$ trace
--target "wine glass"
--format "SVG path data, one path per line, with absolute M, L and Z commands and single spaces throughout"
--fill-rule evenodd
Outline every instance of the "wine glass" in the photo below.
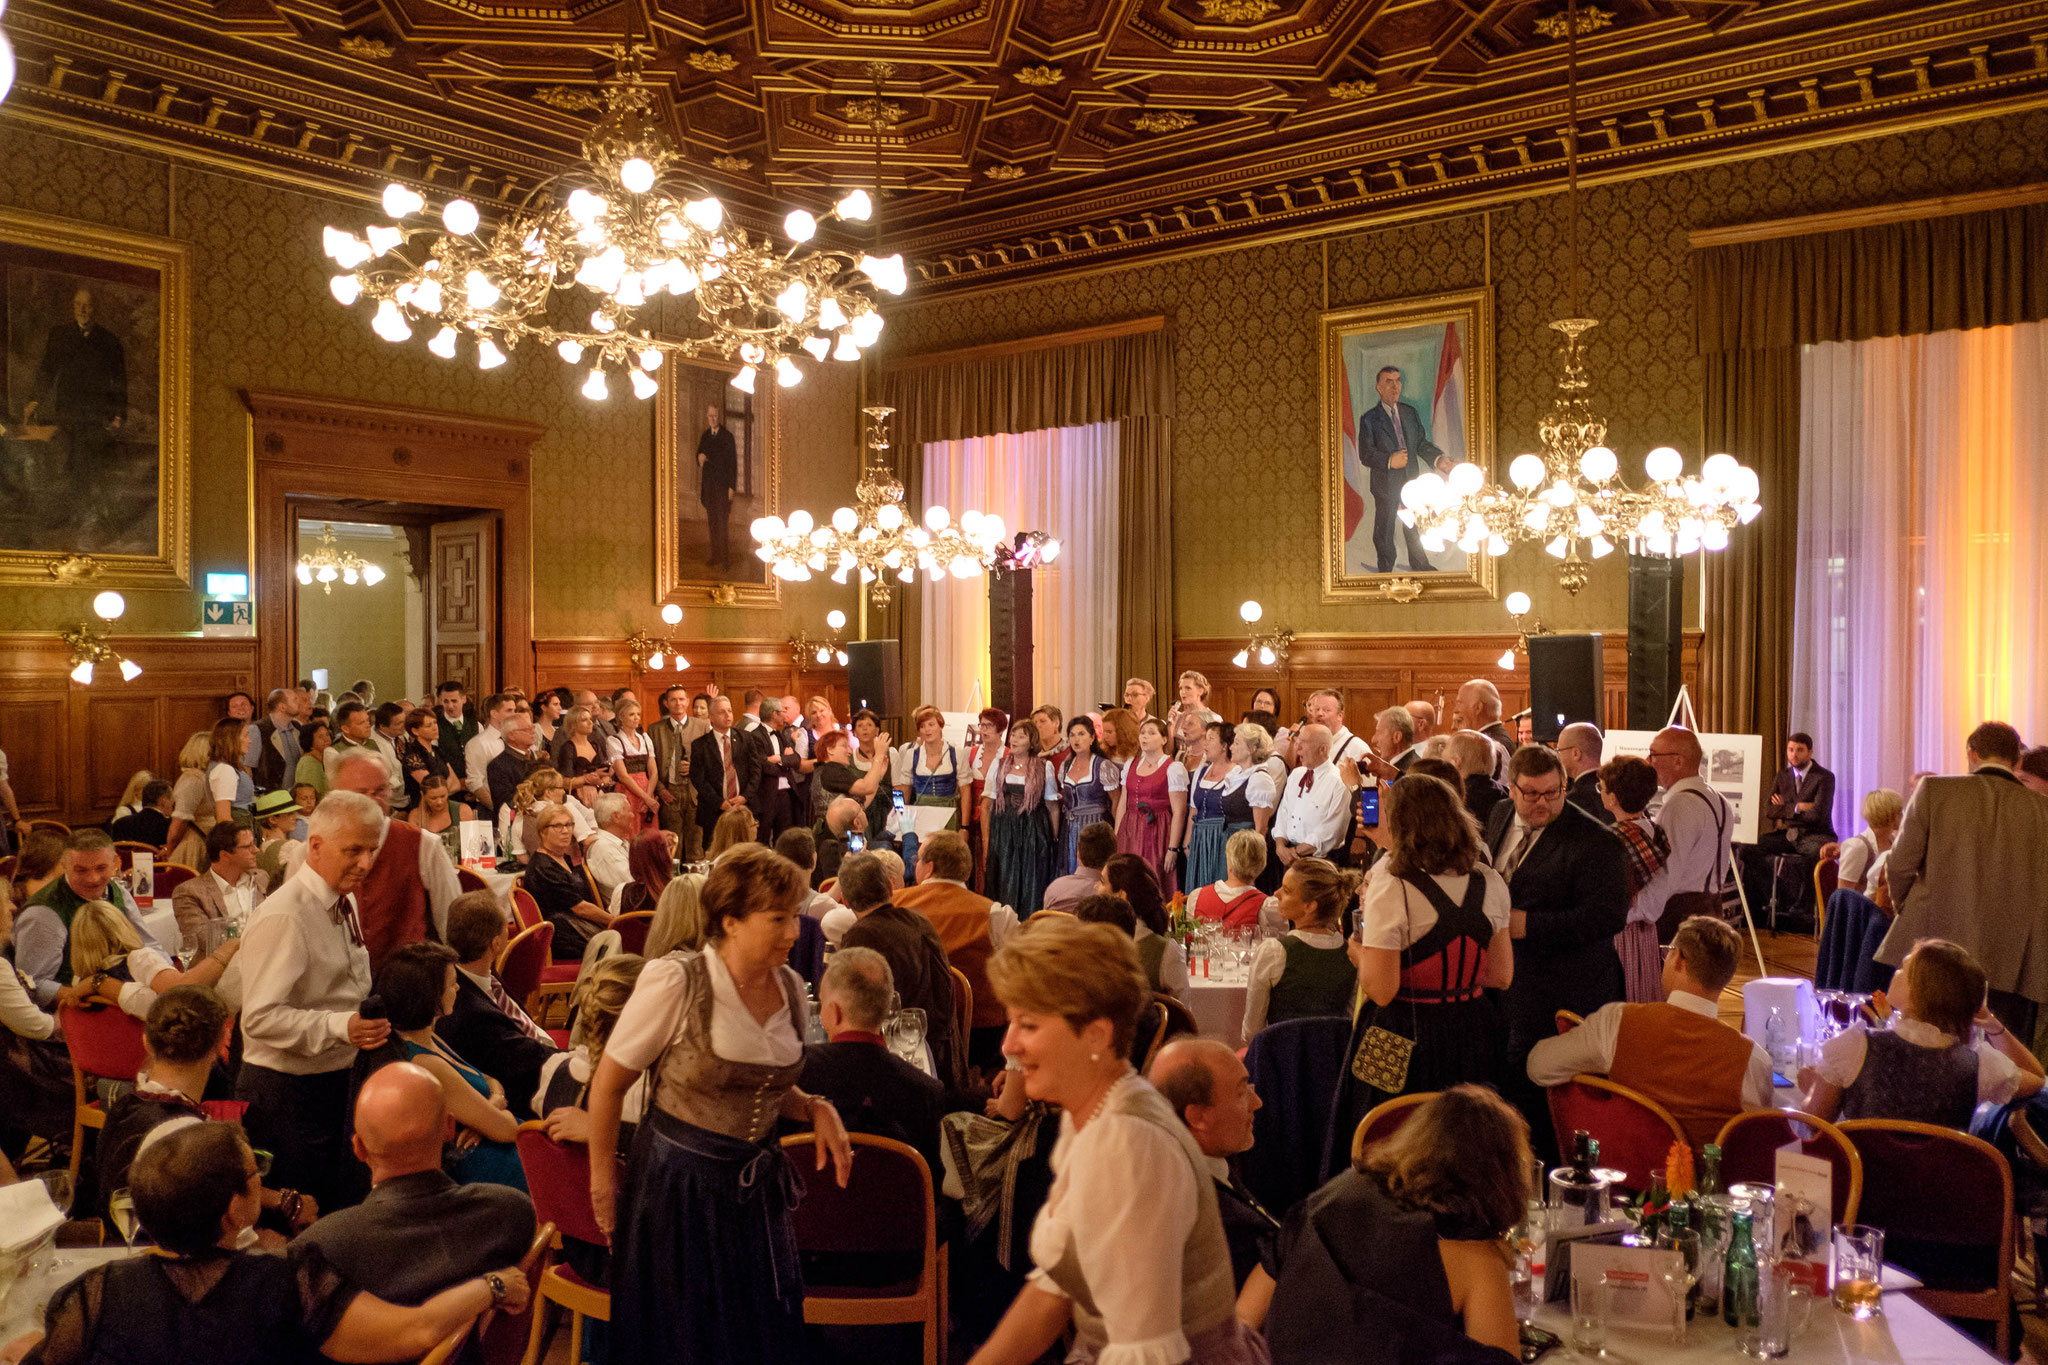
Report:
M 927 1031 L 927 1021 L 925 1011 L 919 1007 L 911 1007 L 899 1011 L 896 1017 L 901 1043 L 900 1054 L 914 1063 L 924 1043 Z
M 109 1197 L 109 1214 L 116 1228 L 129 1248 L 134 1249 L 141 1229 L 131 1192 L 126 1186 L 113 1190 Z
M 181 937 L 177 955 L 181 971 L 189 971 L 193 963 L 199 958 L 201 951 L 197 932 L 187 932 Z

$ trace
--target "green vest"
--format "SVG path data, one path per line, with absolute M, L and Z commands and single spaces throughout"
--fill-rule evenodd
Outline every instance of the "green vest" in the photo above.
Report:
M 1358 980 L 1357 970 L 1343 946 L 1327 949 L 1316 947 L 1290 934 L 1281 940 L 1286 959 L 1281 979 L 1270 988 L 1267 1023 L 1315 1016 L 1349 1016 Z
M 24 905 L 39 905 L 51 909 L 57 916 L 67 933 L 67 947 L 61 958 L 55 978 L 60 985 L 70 985 L 72 981 L 68 943 L 68 933 L 78 910 L 85 902 L 69 885 L 65 877 L 60 875 L 30 897 Z M 134 923 L 139 917 L 125 887 L 117 882 L 110 882 L 104 897 Z
M 1151 989 L 1155 992 L 1161 991 L 1161 969 L 1164 953 L 1168 940 L 1164 935 L 1154 933 L 1136 941 L 1137 954 Z

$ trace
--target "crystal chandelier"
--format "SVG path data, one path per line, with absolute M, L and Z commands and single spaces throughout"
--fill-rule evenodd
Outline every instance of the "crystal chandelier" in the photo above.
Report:
M 1563 336 L 1558 394 L 1538 428 L 1542 452 L 1520 454 L 1509 464 L 1509 488 L 1494 485 L 1478 465 L 1463 461 L 1444 475 L 1431 471 L 1409 481 L 1402 489 L 1401 521 L 1419 531 L 1423 548 L 1435 553 L 1454 543 L 1468 555 L 1503 555 L 1517 542 L 1536 541 L 1559 560 L 1559 582 L 1574 595 L 1588 582 L 1588 561 L 1579 554 L 1582 544 L 1597 561 L 1625 542 L 1633 553 L 1667 557 L 1726 548 L 1732 528 L 1760 514 L 1756 473 L 1725 453 L 1708 456 L 1697 476 L 1685 476 L 1683 455 L 1668 444 L 1651 449 L 1643 462 L 1647 482 L 1638 490 L 1618 480 L 1619 458 L 1605 443 L 1606 423 L 1590 404 L 1582 338 L 1598 321 L 1581 315 L 1577 151 L 1577 39 L 1580 29 L 1576 0 L 1569 0 L 1566 14 L 1568 93 L 1567 152 L 1571 316 L 1548 324 Z
M 323 526 L 320 540 L 313 551 L 299 557 L 296 568 L 296 577 L 302 585 L 321 584 L 324 594 L 331 595 L 333 584 L 338 578 L 347 585 L 363 584 L 373 586 L 383 580 L 386 575 L 379 565 L 365 560 L 335 543 L 331 523 Z
M 864 406 L 869 459 L 855 490 L 856 507 L 839 507 L 825 526 L 799 508 L 787 520 L 772 515 L 755 520 L 749 529 L 758 546 L 756 553 L 780 579 L 800 582 L 827 571 L 834 582 L 844 584 L 857 569 L 860 582 L 869 585 L 869 601 L 879 609 L 889 604 L 894 582 L 911 583 L 920 569 L 930 576 L 972 577 L 987 570 L 1007 532 L 1001 516 L 965 510 L 956 521 L 942 505 L 926 507 L 922 526 L 911 521 L 904 511 L 904 489 L 889 467 L 886 422 L 895 410 L 887 406 Z
M 558 178 L 569 184 L 565 197 L 544 194 L 488 228 L 473 202 L 455 197 L 439 210 L 439 228 L 407 222 L 426 209 L 424 197 L 401 183 L 387 186 L 381 202 L 391 222 L 369 227 L 363 237 L 328 226 L 324 251 L 346 272 L 331 279 L 331 292 L 342 305 L 373 304 L 372 331 L 389 342 L 405 342 L 417 327 L 433 329 L 428 350 L 452 360 L 466 337 L 479 369 L 497 368 L 523 340 L 551 347 L 570 365 L 589 365 L 581 393 L 602 401 L 619 375 L 642 400 L 659 389 L 655 377 L 666 353 L 740 361 L 733 385 L 750 393 L 764 368 L 787 388 L 803 378 L 796 356 L 853 361 L 883 330 L 872 290 L 901 294 L 908 283 L 902 259 L 817 245 L 821 223 L 868 220 L 874 203 L 864 189 L 847 192 L 822 219 L 796 208 L 783 221 L 788 247 L 727 222 L 721 201 L 688 178 L 682 153 L 660 122 L 637 47 L 616 47 L 619 70 L 603 88 L 604 111 L 583 145 L 585 165 Z M 680 339 L 657 336 L 648 311 L 661 294 L 693 298 L 703 334 Z

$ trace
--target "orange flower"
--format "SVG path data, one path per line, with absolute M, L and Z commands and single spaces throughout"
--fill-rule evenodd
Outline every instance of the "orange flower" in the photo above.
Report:
M 1691 1194 L 1695 1188 L 1695 1173 L 1693 1153 L 1689 1145 L 1682 1141 L 1674 1140 L 1667 1154 L 1665 1171 L 1667 1188 L 1672 1198 L 1677 1199 Z

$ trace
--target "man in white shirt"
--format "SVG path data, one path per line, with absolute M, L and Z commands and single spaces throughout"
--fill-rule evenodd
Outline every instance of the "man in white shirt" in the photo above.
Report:
M 1657 922 L 1672 894 L 1704 892 L 1721 893 L 1729 865 L 1732 813 L 1725 799 L 1699 776 L 1704 752 L 1696 733 L 1673 726 L 1657 733 L 1646 756 L 1656 773 L 1664 795 L 1655 820 L 1670 845 L 1667 860 L 1638 893 L 1629 913 L 1631 921 Z
M 1290 864 L 1300 857 L 1327 857 L 1348 828 L 1351 794 L 1330 758 L 1331 734 L 1325 726 L 1312 722 L 1302 727 L 1294 741 L 1298 767 L 1287 775 L 1272 827 L 1276 849 L 1283 864 Z
M 615 891 L 633 878 L 629 868 L 629 844 L 636 831 L 636 820 L 628 797 L 614 792 L 601 795 L 593 802 L 593 812 L 598 828 L 585 847 L 587 864 L 590 874 L 597 883 L 602 903 L 609 904 Z
M 372 740 L 390 769 L 388 810 L 401 813 L 409 808 L 403 770 L 399 757 L 400 748 L 405 742 L 404 723 L 408 708 L 396 702 L 385 702 L 376 709 Z
M 1682 924 L 1665 956 L 1662 973 L 1665 1002 L 1642 1004 L 1615 1002 L 1602 1006 L 1569 1032 L 1538 1041 L 1526 1059 L 1528 1078 L 1544 1087 L 1559 1085 L 1582 1073 L 1602 1075 L 1652 1098 L 1673 1112 L 1695 1147 L 1711 1142 L 1727 1119 L 1744 1110 L 1771 1107 L 1773 1099 L 1772 1065 L 1764 1048 L 1718 1019 L 1718 1001 L 1739 963 L 1742 945 L 1736 929 L 1719 919 L 1696 915 Z
M 488 766 L 504 749 L 506 741 L 504 732 L 516 710 L 514 697 L 500 693 L 487 699 L 485 723 L 463 749 L 465 778 L 468 788 L 484 802 L 489 803 Z
M 243 1120 L 253 1145 L 273 1153 L 271 1184 L 307 1191 L 324 1210 L 345 1207 L 359 1199 L 368 1181 L 346 1145 L 350 1071 L 358 1050 L 386 1043 L 390 1026 L 382 1019 L 363 1019 L 359 1009 L 373 982 L 354 895 L 375 864 L 387 821 L 375 802 L 354 792 L 330 791 L 310 820 L 304 865 L 262 905 L 243 937 L 238 963 L 242 975 L 244 1053 L 236 1094 L 250 1106 Z

